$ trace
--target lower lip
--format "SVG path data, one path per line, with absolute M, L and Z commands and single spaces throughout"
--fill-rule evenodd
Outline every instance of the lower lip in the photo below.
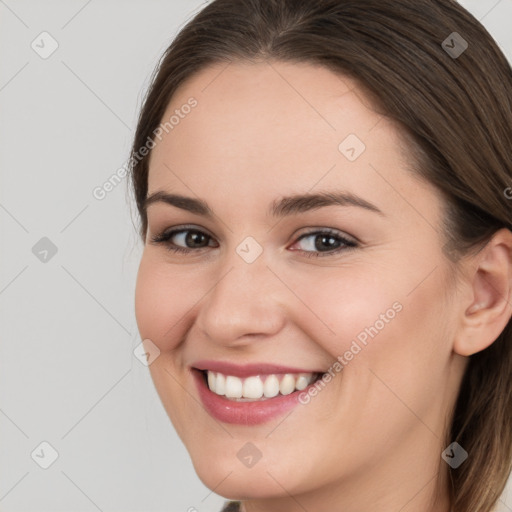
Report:
M 295 391 L 288 395 L 280 395 L 274 398 L 259 401 L 247 402 L 238 402 L 212 392 L 205 381 L 203 373 L 194 369 L 192 372 L 198 388 L 199 395 L 204 406 L 211 416 L 224 423 L 248 425 L 255 425 L 263 423 L 281 415 L 299 404 L 298 397 L 300 393 L 307 392 L 308 388 L 300 391 Z

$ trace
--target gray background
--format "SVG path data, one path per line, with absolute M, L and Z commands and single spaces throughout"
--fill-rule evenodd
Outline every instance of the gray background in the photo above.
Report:
M 147 369 L 132 353 L 140 342 L 134 315 L 134 285 L 141 248 L 135 229 L 135 209 L 128 194 L 126 178 L 100 201 L 92 193 L 125 164 L 142 97 L 156 62 L 177 31 L 205 2 L 197 0 L 45 0 L 0 0 L 0 179 L 0 324 L 0 512 L 39 511 L 172 511 L 218 512 L 224 500 L 202 485 L 157 396 Z M 467 0 L 460 2 L 482 21 L 512 61 L 512 0 Z M 45 60 L 30 46 L 35 39 L 40 52 L 50 49 L 51 41 L 37 36 L 46 30 L 60 46 Z M 499 510 L 512 512 L 512 489 L 503 494 Z M 40 443 L 48 442 L 59 454 L 48 470 L 39 466 L 51 461 L 51 450 Z

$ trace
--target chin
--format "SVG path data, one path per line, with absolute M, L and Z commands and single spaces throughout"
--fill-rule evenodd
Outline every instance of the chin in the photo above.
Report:
M 196 473 L 203 484 L 217 494 L 227 499 L 237 500 L 270 498 L 283 496 L 283 486 L 290 492 L 300 487 L 298 482 L 290 482 L 290 476 L 293 475 L 294 481 L 299 476 L 290 468 L 269 469 L 267 465 L 261 460 L 251 468 L 247 468 L 236 458 L 228 462 L 227 459 L 214 461 L 210 458 L 204 457 L 199 457 L 192 460 Z

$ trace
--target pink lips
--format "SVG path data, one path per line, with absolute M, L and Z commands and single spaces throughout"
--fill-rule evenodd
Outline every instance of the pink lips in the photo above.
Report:
M 254 375 L 262 375 L 292 373 L 316 373 L 308 369 L 300 369 L 277 365 L 259 364 L 237 365 L 229 362 L 213 361 L 198 361 L 193 364 L 192 373 L 197 386 L 200 398 L 205 408 L 209 414 L 218 420 L 229 424 L 254 425 L 264 423 L 283 414 L 300 403 L 298 399 L 299 393 L 307 392 L 309 387 L 301 391 L 295 391 L 288 395 L 280 395 L 266 400 L 247 402 L 238 402 L 212 392 L 207 385 L 203 370 L 209 370 L 242 378 Z
M 325 370 L 317 370 L 293 368 L 285 366 L 262 363 L 239 365 L 233 363 L 218 361 L 211 361 L 206 360 L 195 362 L 192 367 L 201 370 L 208 370 L 234 376 L 241 378 L 248 377 L 252 375 L 258 375 L 281 374 L 290 373 L 294 374 L 299 373 L 323 373 Z

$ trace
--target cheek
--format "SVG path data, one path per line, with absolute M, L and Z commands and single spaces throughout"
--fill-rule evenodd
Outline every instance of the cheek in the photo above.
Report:
M 293 290 L 307 308 L 298 305 L 303 319 L 300 323 L 311 338 L 322 345 L 325 351 L 335 358 L 342 355 L 347 351 L 359 351 L 353 342 L 357 342 L 361 348 L 368 346 L 373 339 L 377 340 L 403 313 L 399 295 L 394 288 L 387 286 L 383 278 L 368 272 L 363 272 L 354 268 L 326 269 L 318 269 L 326 272 L 322 277 L 319 272 L 309 273 L 304 272 Z
M 357 361 L 367 367 L 377 367 L 386 366 L 395 370 L 398 365 L 406 365 L 414 374 L 414 368 L 426 371 L 435 360 L 450 355 L 446 350 L 450 313 L 443 298 L 445 283 L 440 266 L 424 280 L 435 265 L 433 262 L 428 268 L 409 265 L 408 272 L 396 274 L 396 264 L 393 275 L 383 267 L 365 266 L 364 272 L 356 268 L 325 269 L 325 275 L 304 272 L 293 289 L 304 305 L 298 305 L 296 310 L 297 322 L 334 360 L 342 356 L 347 362 L 346 366 L 352 366 Z
M 423 282 L 430 269 L 415 268 L 406 276 L 400 275 L 393 279 L 377 270 L 360 273 L 354 268 L 341 270 L 323 279 L 301 279 L 300 285 L 294 289 L 311 311 L 303 312 L 302 329 L 332 357 L 332 370 L 334 377 L 327 386 L 336 394 L 339 406 L 336 410 L 322 408 L 322 401 L 313 398 L 310 405 L 320 428 L 329 423 L 335 426 L 331 435 L 341 443 L 357 430 L 361 440 L 372 446 L 386 447 L 385 439 L 398 443 L 407 430 L 421 424 L 411 410 L 429 424 L 436 425 L 436 412 L 445 381 L 442 376 L 450 356 L 449 329 L 450 310 L 442 299 L 446 283 L 440 267 Z M 347 449 L 346 457 L 358 460 L 357 448 L 354 444 L 354 451 Z M 333 330 L 333 335 L 325 324 Z
M 187 277 L 183 272 L 177 272 L 164 263 L 153 258 L 151 254 L 145 252 L 142 257 L 137 276 L 135 295 L 135 312 L 138 328 L 142 339 L 149 338 L 163 351 L 171 351 L 181 338 L 180 334 L 186 331 L 185 320 L 188 312 L 201 297 L 200 290 L 190 284 L 191 277 Z

